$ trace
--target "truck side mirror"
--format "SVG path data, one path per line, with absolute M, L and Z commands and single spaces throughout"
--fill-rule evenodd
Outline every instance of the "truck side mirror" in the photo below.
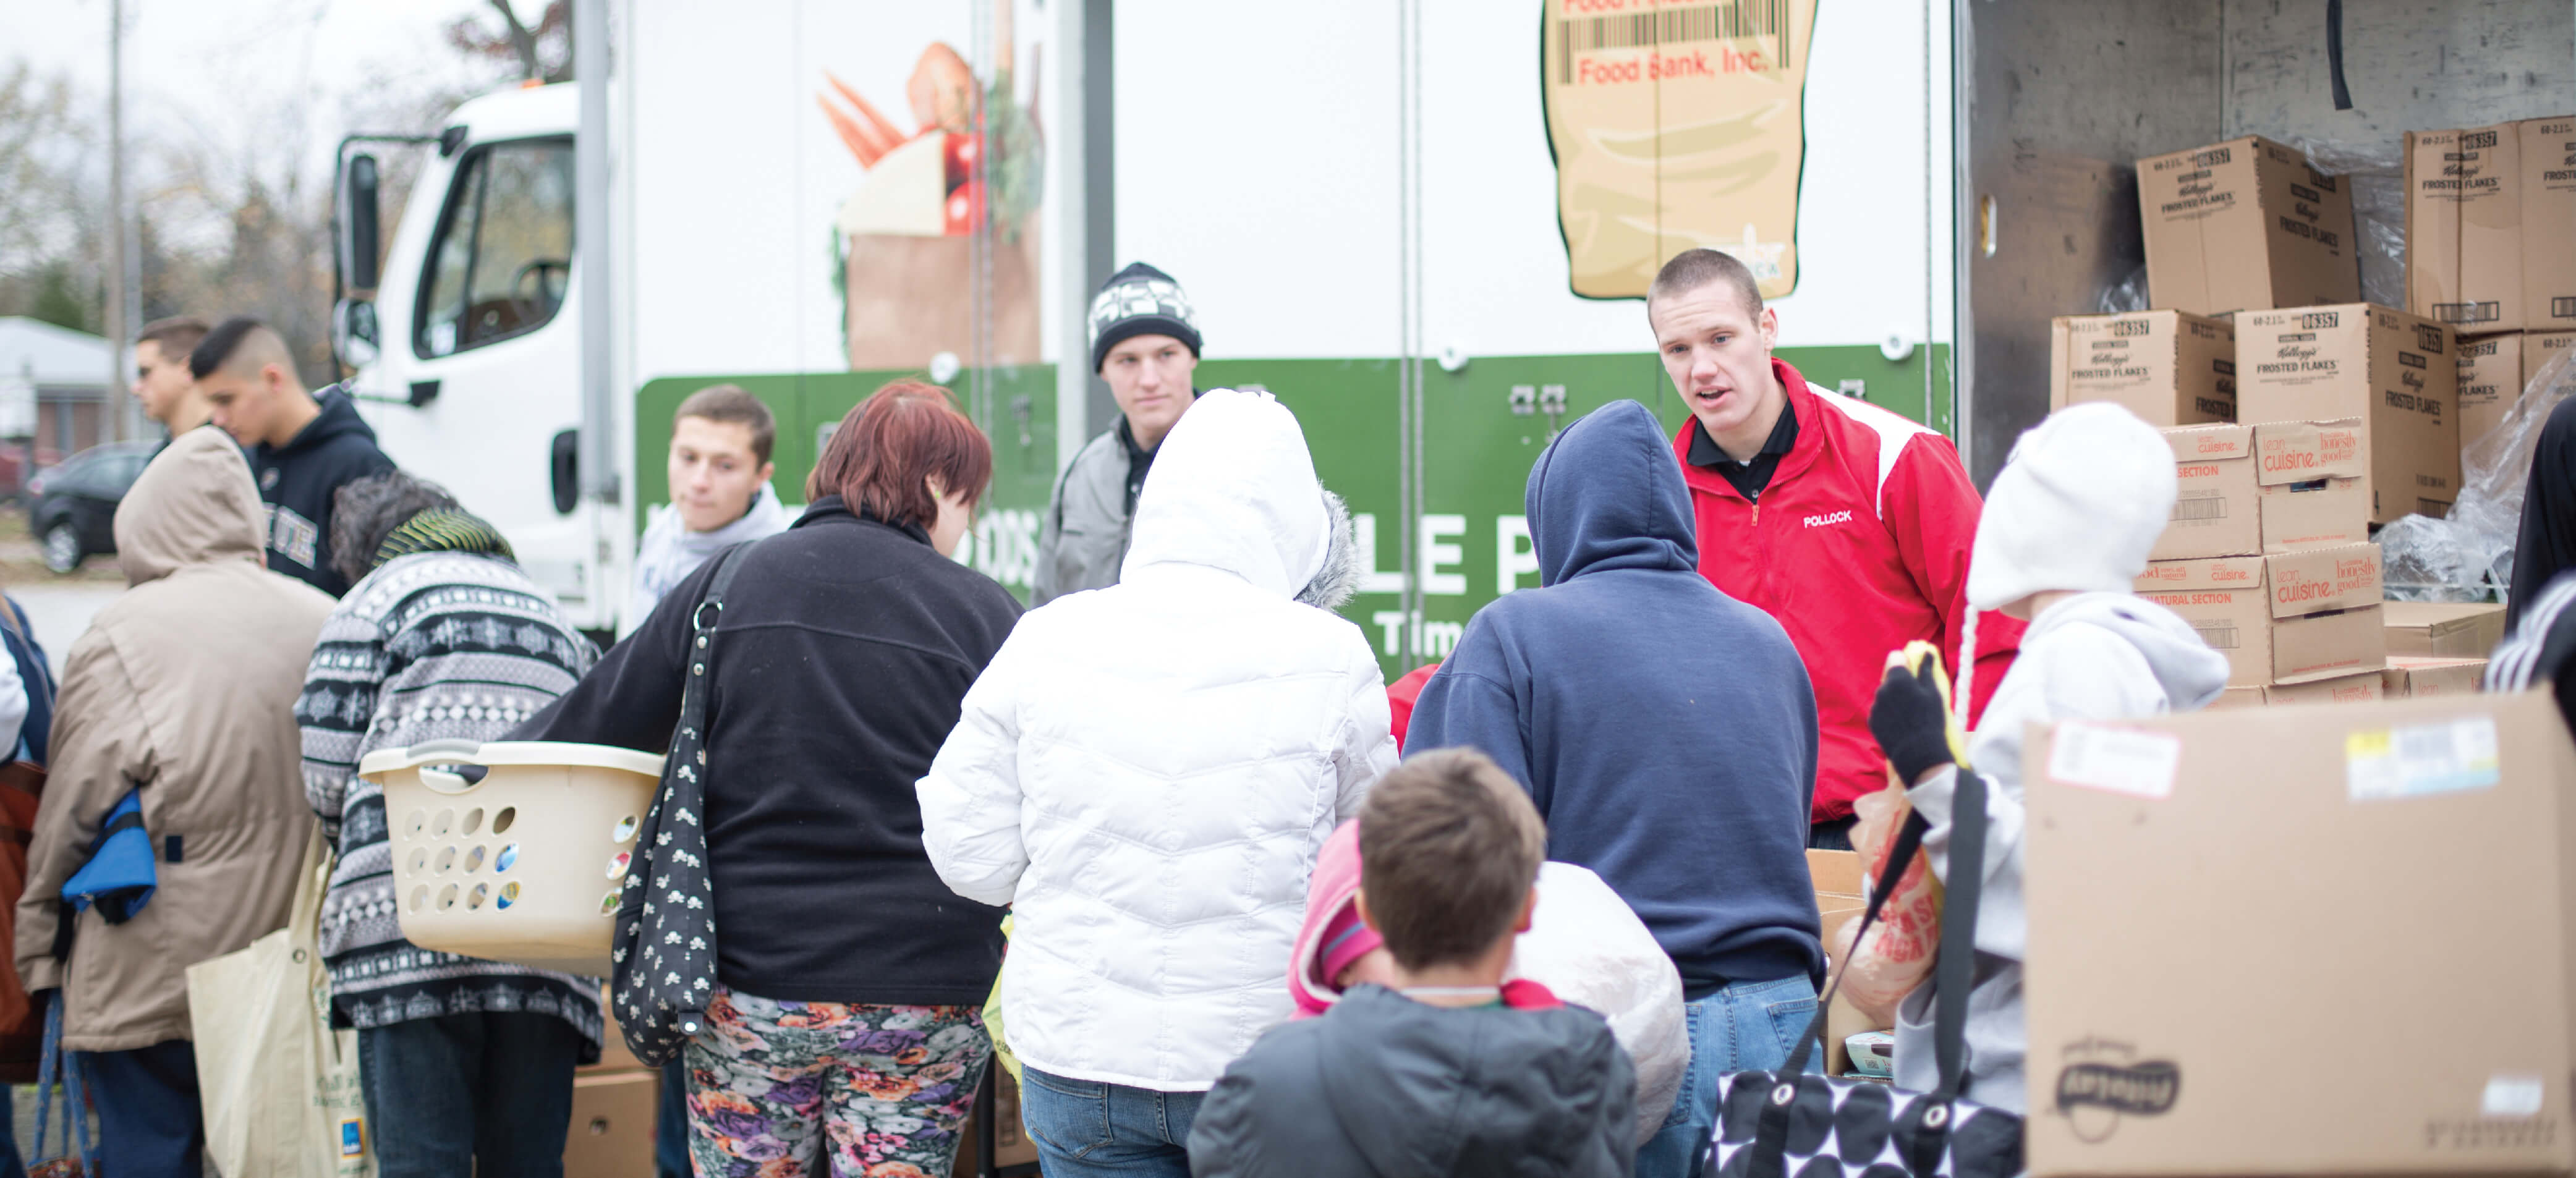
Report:
M 361 153 L 350 158 L 339 197 L 343 206 L 339 209 L 340 240 L 336 243 L 348 289 L 371 291 L 378 285 L 380 248 L 379 201 L 379 165 L 374 155 Z
M 378 323 L 374 303 L 344 297 L 334 307 L 332 321 L 333 342 L 336 353 L 340 360 L 351 367 L 363 367 L 375 361 L 379 354 Z

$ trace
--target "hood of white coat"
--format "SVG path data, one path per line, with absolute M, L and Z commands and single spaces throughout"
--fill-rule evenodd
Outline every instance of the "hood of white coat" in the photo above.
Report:
M 1185 564 L 1224 570 L 1284 599 L 1296 596 L 1324 566 L 1331 530 L 1326 504 L 1302 430 L 1293 414 L 1267 393 L 1217 388 L 1201 396 L 1161 442 L 1138 499 L 1121 580 L 1136 580 L 1140 571 L 1159 565 Z
M 2219 697 L 2230 671 L 2226 657 L 2208 646 L 2191 626 L 2171 610 L 2127 593 L 2101 592 L 2071 597 L 2040 613 L 2021 641 L 2025 650 L 2038 645 L 2047 634 L 2071 624 L 2090 624 L 2112 631 L 2133 646 L 2144 658 L 2175 713 L 2199 709 Z

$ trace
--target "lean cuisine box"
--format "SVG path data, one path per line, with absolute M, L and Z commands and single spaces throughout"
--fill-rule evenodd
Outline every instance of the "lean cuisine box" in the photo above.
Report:
M 2261 556 L 2154 562 L 2134 584 L 2137 593 L 2174 611 L 2230 662 L 2230 686 L 2260 687 L 2333 678 L 2384 667 L 2387 640 L 2380 611 L 2379 548 L 2369 543 Z
M 2025 754 L 2029 1172 L 2037 1176 L 2565 1174 L 2576 1167 L 2570 1074 L 2576 1072 L 2576 758 L 2576 747 L 2546 693 L 2212 711 L 2108 726 L 2073 722 L 2035 729 Z
M 2387 523 L 2411 512 L 2442 517 L 2456 498 L 2461 478 L 2459 419 L 2456 410 L 2457 366 L 2450 329 L 2420 317 L 2366 303 L 2245 312 L 2235 317 L 2239 347 L 2239 417 L 2251 422 L 2361 418 L 2365 488 L 2371 496 L 2371 523 Z
M 2075 403 L 2105 401 L 2122 405 L 2151 425 L 2169 426 L 2236 421 L 2235 329 L 2224 321 L 2172 310 L 2153 310 L 2120 314 L 2055 318 L 2051 323 L 2050 411 Z
M 2466 332 L 2576 329 L 2576 117 L 2561 116 L 2485 127 L 2406 133 L 2403 146 L 2408 310 Z
M 2185 426 L 2161 430 L 2176 458 L 2177 498 L 2168 523 L 2149 559 L 2157 561 L 2255 555 L 2366 542 L 2368 503 L 2360 481 L 2360 421 Z
M 2137 168 L 2151 306 L 2209 315 L 2240 310 L 2351 302 L 2360 298 L 2351 194 L 2344 178 L 2317 172 L 2299 153 L 2261 137 L 2247 136 L 2222 143 L 2139 160 Z

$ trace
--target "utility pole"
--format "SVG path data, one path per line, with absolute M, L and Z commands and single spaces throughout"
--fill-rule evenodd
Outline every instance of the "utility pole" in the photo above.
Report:
M 128 385 L 125 378 L 131 349 L 130 337 L 140 326 L 129 320 L 129 305 L 136 302 L 129 288 L 129 264 L 122 127 L 122 0 L 108 0 L 110 65 L 108 103 L 109 124 L 108 237 L 105 323 L 111 348 L 100 418 L 102 440 L 124 440 L 128 435 Z

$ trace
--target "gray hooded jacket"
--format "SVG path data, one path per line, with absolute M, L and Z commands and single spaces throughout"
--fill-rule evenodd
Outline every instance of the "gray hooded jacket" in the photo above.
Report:
M 1508 1178 L 1626 1178 L 1633 1170 L 1634 1074 L 1631 1062 L 1599 1015 L 1577 1007 L 1534 1010 L 1429 1007 L 1372 984 L 1355 988 L 1322 1017 L 1277 1026 L 1227 1069 L 1196 1114 L 1189 1140 L 1191 1171 L 1199 1178 Z
M 1985 873 L 1976 932 L 1976 982 L 1968 1004 L 1966 1097 L 1995 1108 L 2024 1112 L 2026 1033 L 2021 986 L 2027 931 L 2023 885 L 2025 812 L 2022 757 L 2026 726 L 2032 722 L 2123 719 L 2198 710 L 2221 694 L 2229 666 L 2185 621 L 2164 607 L 2125 593 L 2088 593 L 2062 601 L 2034 618 L 2012 668 L 1995 692 L 1969 745 L 1970 763 L 1988 780 Z M 1938 1085 L 1931 1016 L 1934 986 L 1927 981 L 1899 1004 L 1894 1081 L 1901 1088 L 1927 1092 Z M 1912 804 L 1930 823 L 1922 851 L 1946 883 L 1956 769 L 1945 769 L 1908 791 Z

